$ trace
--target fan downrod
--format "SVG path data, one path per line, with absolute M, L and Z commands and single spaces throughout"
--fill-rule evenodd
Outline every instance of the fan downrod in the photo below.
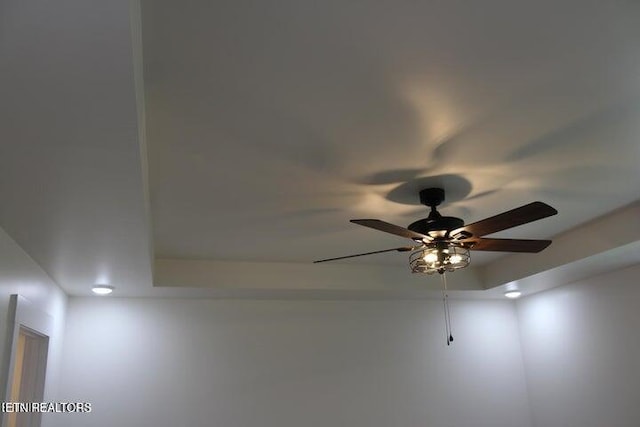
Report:
M 445 199 L 445 193 L 444 189 L 440 188 L 428 188 L 420 191 L 419 194 L 421 204 L 434 208 L 442 203 Z

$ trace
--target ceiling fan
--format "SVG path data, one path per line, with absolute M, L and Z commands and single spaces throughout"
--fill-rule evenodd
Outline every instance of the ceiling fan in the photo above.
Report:
M 551 244 L 550 240 L 484 238 L 484 236 L 555 215 L 557 210 L 543 202 L 537 201 L 467 225 L 460 218 L 443 216 L 436 209 L 445 199 L 444 188 L 426 188 L 419 193 L 421 203 L 430 208 L 428 217 L 414 222 L 406 228 L 375 219 L 352 219 L 353 223 L 410 239 L 416 244 L 414 245 L 313 261 L 319 263 L 393 251 L 402 252 L 411 252 L 410 266 L 413 273 L 442 273 L 465 267 L 469 264 L 470 258 L 469 251 L 486 251 L 536 253 L 541 251 Z

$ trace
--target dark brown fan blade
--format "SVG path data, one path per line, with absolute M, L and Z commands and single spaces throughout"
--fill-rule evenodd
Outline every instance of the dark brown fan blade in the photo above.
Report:
M 430 237 L 420 233 L 414 232 L 405 228 L 379 220 L 375 219 L 354 219 L 349 221 L 351 222 L 360 225 L 396 235 L 402 237 L 418 241 L 422 241 L 424 239 L 431 240 Z
M 550 206 L 542 202 L 537 201 L 494 216 L 465 226 L 452 232 L 451 236 L 461 231 L 471 232 L 474 237 L 480 237 L 521 225 L 551 216 L 557 214 L 557 210 Z
M 464 240 L 460 243 L 466 244 L 471 244 L 470 250 L 486 251 L 511 252 L 537 253 L 549 246 L 553 242 L 550 240 L 539 240 L 517 239 L 503 239 L 480 238 L 476 239 L 472 239 Z
M 422 246 L 416 247 L 404 247 L 382 250 L 369 252 L 351 255 L 332 258 L 314 261 L 312 263 L 319 263 L 344 259 L 363 256 L 381 253 L 396 251 L 401 252 L 405 252 L 410 251 Z

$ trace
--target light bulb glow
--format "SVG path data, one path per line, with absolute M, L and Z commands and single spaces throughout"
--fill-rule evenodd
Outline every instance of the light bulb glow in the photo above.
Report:
M 456 254 L 450 256 L 449 261 L 451 264 L 457 264 L 461 262 L 462 261 L 462 257 L 460 255 Z
M 425 262 L 430 263 L 436 262 L 438 259 L 437 253 L 433 252 L 429 252 L 423 258 Z
M 112 293 L 114 289 L 114 287 L 113 286 L 105 285 L 95 285 L 92 289 L 93 292 L 97 295 L 107 295 Z
M 511 299 L 515 299 L 521 296 L 522 293 L 520 291 L 516 290 L 512 290 L 504 293 L 504 296 L 507 298 Z

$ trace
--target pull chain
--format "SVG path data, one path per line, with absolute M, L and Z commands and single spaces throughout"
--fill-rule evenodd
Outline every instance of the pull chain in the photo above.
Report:
M 445 329 L 447 344 L 448 345 L 453 342 L 453 338 L 451 328 L 450 311 L 449 307 L 448 294 L 448 290 L 447 285 L 446 276 L 444 272 L 440 273 L 442 284 L 442 290 L 443 304 L 445 323 Z

